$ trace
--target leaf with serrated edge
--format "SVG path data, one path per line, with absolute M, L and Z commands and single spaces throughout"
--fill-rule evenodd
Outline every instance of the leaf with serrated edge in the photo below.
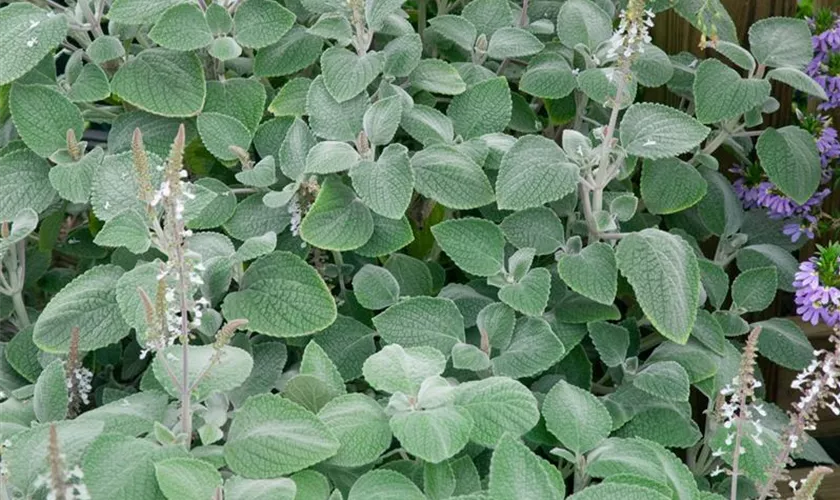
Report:
M 402 500 L 423 500 L 427 498 L 411 480 L 396 471 L 384 469 L 379 469 L 367 472 L 356 480 L 349 492 L 348 500 L 367 500 L 393 498 L 398 498 Z
M 362 200 L 373 212 L 387 218 L 396 219 L 402 218 L 411 201 L 415 181 L 414 172 L 411 167 L 407 148 L 400 144 L 389 144 L 382 152 L 376 162 L 368 161 L 362 161 L 349 171 L 354 188 Z
M 550 432 L 556 436 L 565 447 L 577 454 L 585 453 L 594 448 L 609 435 L 612 424 L 612 420 L 606 407 L 594 396 L 589 392 L 574 386 L 561 379 L 552 387 L 543 403 L 542 412 L 546 420 L 546 426 Z
M 566 162 L 565 154 L 555 142 L 543 137 L 535 136 L 522 136 L 502 157 L 496 184 L 498 208 L 517 210 L 540 206 L 548 202 L 556 201 L 577 189 L 579 178 L 579 169 L 576 165 Z
M 596 243 L 586 247 L 577 255 L 566 254 L 562 256 L 558 263 L 558 273 L 560 277 L 571 289 L 580 294 L 599 303 L 609 305 L 614 303 L 617 287 L 617 279 L 618 271 L 616 265 L 615 254 L 611 246 L 604 243 Z
M 653 325 L 663 336 L 679 343 L 685 343 L 689 336 L 694 323 L 699 302 L 699 269 L 696 256 L 686 242 L 679 237 L 656 229 L 646 229 L 622 239 L 616 252 L 616 259 L 619 269 L 631 285 L 636 293 L 639 304 Z
M 533 428 L 539 420 L 539 413 L 536 400 L 531 392 L 521 383 L 506 377 L 490 377 L 482 380 L 463 383 L 456 388 L 456 405 L 467 410 L 473 418 L 474 424 L 471 436 L 472 441 L 488 447 L 494 447 L 505 433 L 520 437 Z
M 194 52 L 177 52 L 158 48 L 145 50 L 122 66 L 114 76 L 111 83 L 113 93 L 142 110 L 158 115 L 170 117 L 187 117 L 196 115 L 203 107 L 206 94 L 204 72 L 201 62 Z
M 553 465 L 538 456 L 517 438 L 510 434 L 506 434 L 499 442 L 493 453 L 490 465 L 489 484 L 489 490 L 493 498 L 518 499 L 524 499 L 561 500 L 564 496 L 565 488 L 562 475 Z
M 116 342 L 129 334 L 130 328 L 124 321 L 117 305 L 115 288 L 117 281 L 123 274 L 123 269 L 112 265 L 102 265 L 93 268 L 76 278 L 51 299 L 36 322 L 33 337 L 35 342 L 42 350 L 59 353 L 68 352 L 70 345 L 70 333 L 73 328 L 79 328 L 80 332 L 79 350 L 90 351 Z
M 819 186 L 821 172 L 818 152 L 813 137 L 806 131 L 796 126 L 788 126 L 780 129 L 768 128 L 761 135 L 756 144 L 756 150 L 762 166 L 770 179 L 782 192 L 798 203 L 805 203 L 813 194 Z
M 392 436 L 387 417 L 381 406 L 373 399 L 362 394 L 348 394 L 332 400 L 319 411 L 318 416 L 341 444 L 337 454 L 328 460 L 328 464 L 343 467 L 357 467 L 374 462 L 391 445 Z
M 9 97 L 9 107 L 17 132 L 29 148 L 41 157 L 47 157 L 67 147 L 67 130 L 72 129 L 78 139 L 82 136 L 84 125 L 80 111 L 68 98 L 53 88 L 43 85 L 23 85 L 16 82 L 12 87 Z
M 334 456 L 340 448 L 340 444 L 324 424 L 313 414 L 302 407 L 277 395 L 264 394 L 250 397 L 233 417 L 224 451 L 225 460 L 232 471 L 243 476 L 256 479 L 271 478 L 301 470 Z
M 404 449 L 409 453 L 432 463 L 438 463 L 455 455 L 463 449 L 469 441 L 473 423 L 472 416 L 464 409 L 451 406 L 443 406 L 433 409 L 417 411 L 401 412 L 391 417 L 390 426 L 392 431 Z
M 5 6 L 0 17 L 0 46 L 4 47 L 0 54 L 0 85 L 4 85 L 19 78 L 38 65 L 40 61 L 62 42 L 67 32 L 68 25 L 66 16 L 58 15 L 25 2 L 20 2 Z
M 492 359 L 493 373 L 499 376 L 508 376 L 514 378 L 523 378 L 532 376 L 545 371 L 562 358 L 565 352 L 564 346 L 553 332 L 549 324 L 541 318 L 531 317 L 522 317 L 517 320 L 510 343 L 503 348 L 501 353 Z
M 368 264 L 362 267 L 353 277 L 353 290 L 357 299 L 362 306 L 368 309 L 375 310 L 384 309 L 397 302 L 400 295 L 400 289 L 399 284 L 394 277 L 387 269 Z
M 376 353 L 370 356 L 364 363 L 362 370 L 366 381 L 377 390 L 390 393 L 400 392 L 409 395 L 416 395 L 424 379 L 442 374 L 446 364 L 446 359 L 441 352 L 433 348 L 425 346 L 404 348 L 396 344 L 386 346 Z
M 374 226 L 371 212 L 349 187 L 344 184 L 338 177 L 330 177 L 323 184 L 315 201 L 301 223 L 300 230 L 301 238 L 306 242 L 316 247 L 328 250 L 343 251 L 356 249 L 365 244 L 373 234 Z
M 424 297 L 412 297 L 390 307 L 373 319 L 374 324 L 382 338 L 386 341 L 399 344 L 405 347 L 427 346 L 434 347 L 445 354 L 449 354 L 456 343 L 465 339 L 463 317 L 454 302 L 449 299 Z
M 222 486 L 222 477 L 215 467 L 207 462 L 193 458 L 171 458 L 164 460 L 154 463 L 155 475 L 159 487 L 167 498 L 176 498 L 186 500 L 204 500 L 213 496 L 217 488 Z
M 288 252 L 279 251 L 260 258 L 250 265 L 240 281 L 240 291 L 228 294 L 222 306 L 223 315 L 230 320 L 241 318 L 249 320 L 248 329 L 268 335 L 282 337 L 290 337 L 306 335 L 325 328 L 336 319 L 336 306 L 333 298 L 322 279 L 315 270 L 300 258 Z
M 478 276 L 492 276 L 503 270 L 504 262 L 504 239 L 501 229 L 490 221 L 474 218 L 463 218 L 450 220 L 434 225 L 431 229 L 435 239 L 445 253 L 462 269 L 468 273 Z
M 657 159 L 679 155 L 688 151 L 700 144 L 709 135 L 710 129 L 688 115 L 668 106 L 650 103 L 633 104 L 625 113 L 622 119 L 620 127 L 620 135 L 621 143 L 628 153 L 644 158 Z

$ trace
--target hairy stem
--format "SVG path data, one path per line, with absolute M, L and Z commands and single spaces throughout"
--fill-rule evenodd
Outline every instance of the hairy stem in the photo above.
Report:
M 9 285 L 12 293 L 11 296 L 16 316 L 21 328 L 28 328 L 31 324 L 22 295 L 25 273 L 25 240 L 9 247 Z

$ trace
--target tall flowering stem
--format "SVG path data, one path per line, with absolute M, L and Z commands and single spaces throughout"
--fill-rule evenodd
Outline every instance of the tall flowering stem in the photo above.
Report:
M 49 429 L 49 437 L 47 449 L 47 460 L 49 468 L 46 476 L 39 476 L 34 483 L 37 488 L 46 486 L 48 492 L 46 496 L 47 500 L 91 500 L 91 497 L 83 481 L 84 475 L 81 469 L 77 465 L 68 471 L 65 466 L 65 457 L 61 452 L 57 429 L 53 422 Z
M 198 273 L 203 269 L 198 255 L 188 250 L 186 238 L 192 234 L 185 226 L 184 214 L 186 200 L 195 198 L 184 181 L 188 174 L 183 168 L 183 158 L 185 146 L 185 130 L 182 124 L 178 130 L 168 159 L 162 168 L 163 178 L 159 188 L 153 191 L 152 182 L 152 172 L 139 130 L 135 131 L 132 143 L 133 156 L 139 187 L 141 201 L 145 202 L 149 224 L 154 234 L 156 244 L 167 256 L 167 261 L 162 265 L 157 278 L 157 288 L 153 301 L 142 289 L 138 292 L 145 311 L 148 330 L 146 344 L 142 356 L 151 351 L 160 352 L 173 344 L 176 338 L 180 340 L 182 346 L 180 378 L 176 377 L 165 356 L 160 359 L 180 392 L 181 428 L 189 443 L 192 431 L 191 385 L 189 379 L 189 337 L 191 329 L 199 325 L 203 309 L 210 305 L 206 299 L 193 300 L 197 287 L 204 283 Z M 158 206 L 163 208 L 163 225 L 158 214 Z
M 807 431 L 815 429 L 819 410 L 827 407 L 836 415 L 840 415 L 840 363 L 840 344 L 839 329 L 836 325 L 831 339 L 835 351 L 829 352 L 822 350 L 815 351 L 815 357 L 809 366 L 798 375 L 790 387 L 802 391 L 802 396 L 789 413 L 790 417 L 789 424 L 781 436 L 783 447 L 776 457 L 764 483 L 759 488 L 759 500 L 763 500 L 772 496 L 777 496 L 776 482 L 786 477 L 785 469 L 791 462 L 791 455 L 799 446 Z M 792 487 L 796 486 L 796 482 L 791 482 Z
M 74 327 L 71 333 L 71 341 L 68 356 L 65 367 L 66 375 L 66 381 L 69 398 L 67 417 L 72 419 L 80 413 L 81 405 L 89 403 L 89 395 L 92 389 L 92 381 L 93 375 L 91 371 L 82 366 L 80 357 L 79 348 L 80 331 L 78 327 Z
M 622 158 L 611 161 L 611 154 L 614 149 L 614 140 L 620 111 L 625 98 L 632 60 L 643 51 L 645 43 L 650 43 L 649 29 L 653 26 L 654 12 L 645 9 L 645 0 L 630 0 L 625 11 L 621 11 L 619 27 L 611 39 L 610 57 L 617 57 L 617 64 L 612 77 L 615 83 L 616 89 L 612 104 L 612 109 L 601 146 L 601 153 L 598 169 L 594 172 L 594 176 L 587 174 L 588 185 L 584 182 L 582 190 L 584 212 L 589 230 L 589 244 L 599 241 L 600 235 L 593 215 L 603 210 L 603 191 L 618 171 Z M 590 190 L 592 197 L 590 201 Z
M 738 479 L 740 475 L 740 456 L 746 452 L 742 442 L 746 437 L 746 425 L 751 424 L 755 428 L 755 432 L 751 437 L 755 443 L 761 445 L 761 437 L 762 427 L 753 412 L 764 414 L 760 406 L 755 405 L 755 390 L 762 385 L 755 377 L 755 368 L 759 335 L 761 331 L 760 327 L 756 327 L 750 333 L 743 351 L 738 374 L 733 378 L 732 383 L 721 390 L 723 401 L 718 410 L 718 414 L 722 419 L 722 424 L 725 429 L 730 430 L 725 441 L 726 446 L 732 446 L 730 475 L 731 479 L 730 496 L 732 500 L 737 500 Z M 715 452 L 716 457 L 722 455 L 723 450 Z M 717 469 L 712 475 L 720 473 L 723 469 Z

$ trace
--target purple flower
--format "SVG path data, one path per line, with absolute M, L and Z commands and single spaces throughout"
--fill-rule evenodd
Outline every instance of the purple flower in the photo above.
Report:
M 793 243 L 797 242 L 802 235 L 805 235 L 809 239 L 814 239 L 815 235 L 812 227 L 810 224 L 792 223 L 788 223 L 783 228 L 783 234 L 790 237 Z
M 794 302 L 796 306 L 796 312 L 805 321 L 815 325 L 821 321 L 830 327 L 840 322 L 840 289 L 824 281 L 821 272 L 830 274 L 827 278 L 832 283 L 836 283 L 837 262 L 829 265 L 825 262 L 836 260 L 837 245 L 832 245 L 827 249 L 821 247 L 820 257 L 815 256 L 800 264 L 793 283 L 795 290 Z

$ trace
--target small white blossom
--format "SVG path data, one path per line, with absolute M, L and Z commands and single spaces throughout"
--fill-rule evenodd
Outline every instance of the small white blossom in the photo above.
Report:
M 620 14 L 620 19 L 618 28 L 609 41 L 610 46 L 607 57 L 614 58 L 620 54 L 623 58 L 628 59 L 635 54 L 643 53 L 645 44 L 650 44 L 652 40 L 649 33 L 649 29 L 654 25 L 653 20 L 655 15 L 651 10 L 647 10 L 642 14 L 632 19 L 626 10 L 622 10 Z

